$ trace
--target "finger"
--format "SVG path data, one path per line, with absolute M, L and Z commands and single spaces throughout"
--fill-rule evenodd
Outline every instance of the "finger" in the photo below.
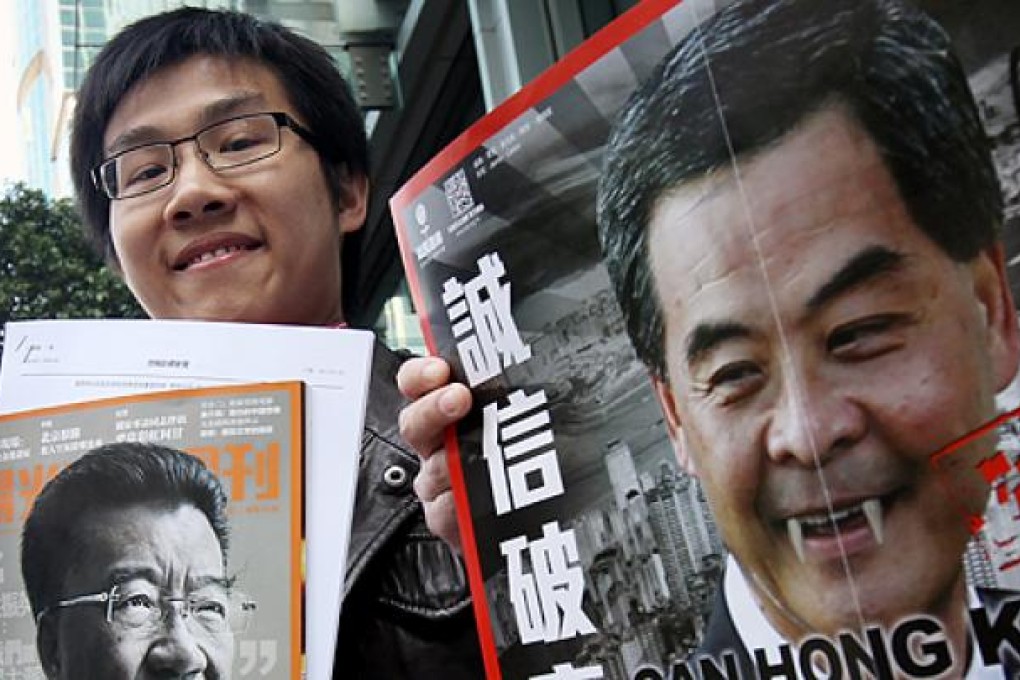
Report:
M 451 377 L 449 364 L 443 359 L 436 357 L 417 357 L 406 360 L 399 368 L 397 375 L 397 385 L 402 394 L 409 399 L 414 400 L 448 383 Z
M 430 532 L 443 540 L 458 553 L 462 553 L 462 546 L 459 528 L 457 523 L 454 497 L 451 491 L 447 491 L 439 496 L 432 502 L 425 505 L 425 516 L 426 524 Z
M 471 407 L 472 401 L 470 392 L 466 386 L 455 382 L 426 394 L 402 409 L 398 419 L 401 436 L 423 458 L 430 455 L 443 444 L 445 428 L 457 422 L 467 414 Z
M 430 503 L 434 501 L 442 494 L 451 490 L 451 483 L 447 461 L 447 454 L 445 450 L 441 449 L 433 455 L 423 460 L 418 473 L 414 480 L 413 486 L 416 494 L 424 503 Z

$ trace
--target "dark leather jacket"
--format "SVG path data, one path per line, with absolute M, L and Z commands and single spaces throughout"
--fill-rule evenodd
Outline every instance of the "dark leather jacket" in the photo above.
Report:
M 420 504 L 411 486 L 418 469 L 418 459 L 400 440 L 396 416 L 405 402 L 395 387 L 395 375 L 402 358 L 376 342 L 361 455 L 359 476 L 333 679 L 356 680 L 363 678 L 460 679 L 484 678 L 484 674 L 465 572 L 459 559 L 445 543 L 428 533 Z

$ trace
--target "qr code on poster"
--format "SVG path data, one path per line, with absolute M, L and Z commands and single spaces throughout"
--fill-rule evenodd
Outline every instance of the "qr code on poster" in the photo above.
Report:
M 444 191 L 453 219 L 458 218 L 472 209 L 475 204 L 464 168 L 460 169 L 444 181 Z

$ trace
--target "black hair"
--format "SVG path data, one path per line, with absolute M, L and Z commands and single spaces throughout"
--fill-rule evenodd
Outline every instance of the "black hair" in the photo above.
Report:
M 163 68 L 176 65 L 197 54 L 250 60 L 271 70 L 277 76 L 303 123 L 317 138 L 316 148 L 334 201 L 340 205 L 344 176 L 355 177 L 368 175 L 368 151 L 363 119 L 347 83 L 324 47 L 278 24 L 240 12 L 186 7 L 140 19 L 122 30 L 104 46 L 89 69 L 78 92 L 71 128 L 70 154 L 72 182 L 90 243 L 109 261 L 115 260 L 109 228 L 109 198 L 92 183 L 91 172 L 104 158 L 103 140 L 109 121 L 121 101 L 132 88 Z
M 98 447 L 71 463 L 46 484 L 34 502 L 22 532 L 21 569 L 34 616 L 60 598 L 70 595 L 61 591 L 68 572 L 75 568 L 75 557 L 84 553 L 88 546 L 81 544 L 81 526 L 96 514 L 111 510 L 119 511 L 134 506 L 177 508 L 190 505 L 204 514 L 218 540 L 225 565 L 229 539 L 229 531 L 226 513 L 227 497 L 218 479 L 198 458 L 181 451 L 157 445 L 136 443 L 115 443 Z
M 734 156 L 741 162 L 774 144 L 819 110 L 833 105 L 846 112 L 874 141 L 914 222 L 952 259 L 966 262 L 997 241 L 1002 219 L 1002 198 L 989 147 L 967 79 L 943 29 L 923 12 L 896 0 L 738 0 L 687 34 L 624 105 L 612 129 L 597 190 L 599 241 L 638 355 L 660 379 L 666 377 L 661 305 L 649 272 L 647 230 L 651 213 L 664 192 L 730 165 Z

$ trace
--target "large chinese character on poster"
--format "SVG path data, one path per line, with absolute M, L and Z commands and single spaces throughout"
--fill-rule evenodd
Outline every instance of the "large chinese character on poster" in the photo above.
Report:
M 1020 86 L 1020 6 L 998 0 L 962 4 L 901 0 L 647 0 L 629 11 L 488 115 L 413 177 L 391 201 L 404 261 L 430 351 L 447 359 L 474 396 L 474 409 L 446 442 L 489 678 L 673 678 L 1016 677 L 1020 669 L 1020 461 L 1015 409 L 1020 348 L 1012 270 L 1020 261 Z

